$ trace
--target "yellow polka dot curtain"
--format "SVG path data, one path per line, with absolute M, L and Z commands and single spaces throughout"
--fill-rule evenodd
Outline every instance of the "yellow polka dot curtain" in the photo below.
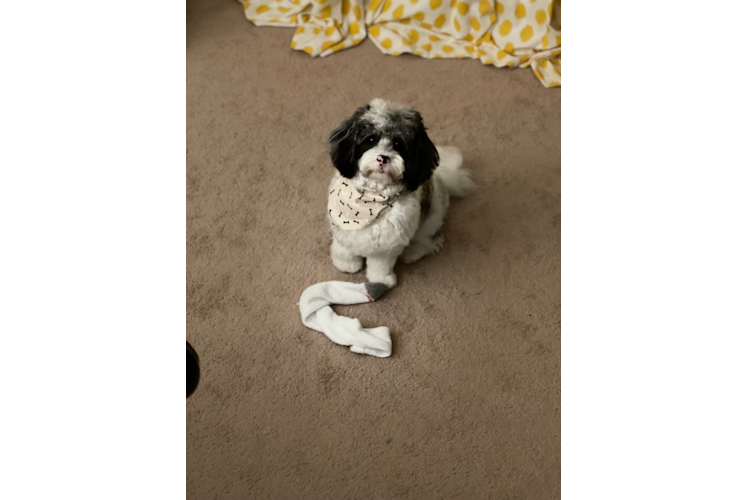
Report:
M 561 49 L 560 0 L 471 0 L 241 0 L 247 19 L 259 26 L 296 27 L 291 47 L 315 57 L 325 57 L 343 49 L 356 46 L 368 36 L 382 52 L 395 56 L 408 53 L 427 58 L 465 58 L 478 59 L 484 64 L 499 67 L 530 67 L 545 87 L 560 87 Z

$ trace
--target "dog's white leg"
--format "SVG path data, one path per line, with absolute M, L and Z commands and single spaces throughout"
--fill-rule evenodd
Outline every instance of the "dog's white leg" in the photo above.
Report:
M 361 256 L 357 256 L 348 249 L 344 247 L 334 239 L 333 240 L 330 252 L 333 263 L 337 269 L 343 272 L 350 273 L 355 273 L 361 270 L 363 263 L 363 259 Z
M 435 183 L 429 200 L 430 204 L 430 210 L 426 218 L 421 223 L 412 239 L 400 257 L 400 260 L 406 264 L 415 262 L 427 255 L 440 252 L 443 247 L 443 237 L 440 232 L 449 203 L 449 198 L 445 186 L 439 183 Z
M 367 281 L 371 283 L 382 283 L 391 288 L 395 287 L 397 283 L 397 278 L 394 272 L 394 267 L 398 257 L 402 250 L 402 246 L 396 250 L 392 252 L 372 255 L 367 257 Z

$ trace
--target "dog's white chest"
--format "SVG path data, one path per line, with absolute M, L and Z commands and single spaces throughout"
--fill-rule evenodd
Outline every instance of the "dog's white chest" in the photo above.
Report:
M 384 252 L 390 252 L 394 249 L 407 246 L 418 228 L 420 213 L 420 203 L 415 193 L 405 193 L 398 196 L 382 214 L 379 218 L 375 218 L 369 225 L 353 231 L 342 229 L 333 221 L 335 215 L 328 207 L 328 217 L 333 236 L 339 243 L 358 255 L 366 256 Z M 328 192 L 332 191 L 335 181 L 330 184 Z

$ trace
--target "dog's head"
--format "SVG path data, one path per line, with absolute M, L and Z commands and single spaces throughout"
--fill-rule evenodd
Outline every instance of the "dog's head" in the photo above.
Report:
M 330 135 L 330 153 L 334 165 L 344 177 L 352 179 L 358 175 L 373 180 L 382 185 L 390 185 L 401 183 L 410 191 L 415 191 L 420 185 L 428 180 L 439 163 L 439 154 L 427 134 L 420 114 L 411 107 L 398 107 L 376 98 L 369 105 L 360 108 L 351 116 L 342 122 Z

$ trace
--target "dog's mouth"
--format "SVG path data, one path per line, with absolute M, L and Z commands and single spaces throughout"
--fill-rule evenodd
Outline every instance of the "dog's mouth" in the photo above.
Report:
M 393 183 L 397 182 L 397 175 L 394 169 L 388 165 L 384 165 L 378 164 L 367 169 L 367 170 L 364 174 L 365 177 L 368 178 L 373 174 L 378 174 L 378 176 L 382 176 L 386 175 L 391 181 Z

